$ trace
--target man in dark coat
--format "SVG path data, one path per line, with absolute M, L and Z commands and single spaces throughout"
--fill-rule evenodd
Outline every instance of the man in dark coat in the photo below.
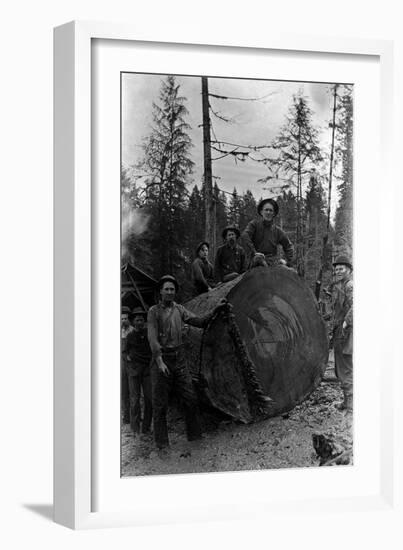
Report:
M 138 435 L 141 431 L 144 435 L 150 432 L 152 417 L 152 399 L 150 367 L 151 359 L 151 350 L 149 344 L 145 325 L 146 313 L 142 308 L 138 307 L 132 311 L 130 318 L 133 329 L 128 335 L 126 345 L 127 367 L 130 401 L 130 424 L 134 435 Z M 141 424 L 141 394 L 143 394 L 144 408 L 143 420 Z
M 244 249 L 236 243 L 240 235 L 240 230 L 235 226 L 228 226 L 222 231 L 222 236 L 225 243 L 217 249 L 215 261 L 215 276 L 217 281 L 222 282 L 226 282 L 232 280 L 240 274 L 246 271 L 246 255 Z
M 336 376 L 340 380 L 344 398 L 342 403 L 338 405 L 339 410 L 353 411 L 353 360 L 352 356 L 353 350 L 353 289 L 352 272 L 353 268 L 350 259 L 346 256 L 340 256 L 333 262 L 335 278 L 335 283 L 332 290 L 333 306 L 333 336 Z
M 278 215 L 279 209 L 277 202 L 273 199 L 264 199 L 259 202 L 257 209 L 259 218 L 249 222 L 242 235 L 242 239 L 249 256 L 249 264 L 251 265 L 255 257 L 264 257 L 269 266 L 279 263 L 285 263 L 290 267 L 292 266 L 294 254 L 293 245 L 283 230 L 274 223 L 275 217 Z M 286 261 L 281 261 L 278 255 L 278 245 L 282 245 Z
M 214 287 L 213 268 L 212 264 L 208 261 L 209 243 L 204 241 L 197 246 L 195 255 L 196 257 L 192 264 L 192 278 L 195 296 L 201 294 L 210 290 Z
M 165 275 L 159 281 L 157 287 L 160 297 L 160 302 L 150 308 L 147 319 L 148 329 L 148 337 L 152 353 L 153 360 L 151 369 L 152 377 L 152 392 L 154 437 L 157 448 L 165 451 L 169 446 L 167 423 L 167 414 L 169 395 L 171 391 L 175 391 L 183 407 L 185 419 L 187 438 L 190 441 L 202 438 L 197 399 L 185 358 L 182 339 L 184 325 L 188 324 L 197 327 L 204 327 L 215 313 L 225 305 L 222 301 L 211 313 L 203 317 L 198 317 L 184 307 L 174 301 L 175 296 L 178 291 L 178 283 L 172 275 Z

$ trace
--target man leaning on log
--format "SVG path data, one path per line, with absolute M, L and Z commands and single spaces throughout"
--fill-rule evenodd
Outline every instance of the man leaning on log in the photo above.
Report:
M 290 240 L 282 229 L 273 223 L 279 212 L 279 207 L 277 202 L 271 198 L 261 200 L 258 205 L 257 210 L 259 217 L 249 222 L 242 235 L 242 239 L 249 256 L 249 267 L 254 267 L 256 263 L 264 259 L 269 266 L 277 264 L 285 264 L 292 268 L 294 253 L 294 249 Z M 282 245 L 286 261 L 279 259 L 277 249 L 278 245 Z
M 151 370 L 154 437 L 156 445 L 159 450 L 166 450 L 169 446 L 167 423 L 167 418 L 168 401 L 171 390 L 175 391 L 183 407 L 185 419 L 187 438 L 190 441 L 203 438 L 199 416 L 196 394 L 193 387 L 191 377 L 186 364 L 182 341 L 183 325 L 188 324 L 197 327 L 204 327 L 219 310 L 227 306 L 226 300 L 221 300 L 212 312 L 202 317 L 198 317 L 181 305 L 176 303 L 174 299 L 179 288 L 176 279 L 170 275 L 165 275 L 158 281 L 157 288 L 160 295 L 160 302 L 149 309 L 147 322 L 148 326 L 148 336 L 153 358 Z

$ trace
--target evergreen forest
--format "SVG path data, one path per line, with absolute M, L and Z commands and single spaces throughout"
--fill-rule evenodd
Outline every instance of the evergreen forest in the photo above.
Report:
M 224 143 L 218 139 L 210 122 L 217 116 L 225 123 L 225 117 L 218 112 L 213 103 L 229 99 L 205 91 L 206 107 L 199 117 L 208 134 L 204 144 L 203 174 L 211 172 L 211 180 L 194 181 L 193 176 L 195 165 L 187 102 L 176 76 L 161 77 L 159 95 L 152 107 L 150 130 L 141 143 L 141 154 L 130 165 L 121 163 L 122 223 L 122 263 L 129 261 L 156 279 L 165 274 L 174 274 L 181 286 L 180 300 L 185 300 L 192 295 L 190 268 L 197 244 L 207 238 L 211 242 L 210 261 L 214 262 L 214 251 L 222 242 L 221 232 L 226 225 L 235 224 L 242 231 L 250 220 L 256 217 L 259 198 L 273 197 L 278 201 L 280 211 L 275 221 L 288 235 L 295 247 L 295 267 L 320 299 L 332 281 L 332 260 L 339 254 L 352 255 L 353 139 L 353 86 L 337 84 L 328 85 L 331 106 L 328 122 L 329 147 L 324 148 L 319 138 L 323 129 L 316 127 L 309 99 L 301 92 L 294 94 L 279 132 L 270 143 L 246 145 Z M 223 156 L 232 158 L 238 170 L 242 171 L 246 163 L 256 163 L 264 167 L 265 175 L 256 181 L 250 181 L 250 188 L 245 191 L 223 189 L 220 181 L 214 178 L 214 166 Z

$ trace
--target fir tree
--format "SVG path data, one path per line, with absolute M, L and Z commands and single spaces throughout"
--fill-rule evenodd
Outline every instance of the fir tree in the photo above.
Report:
M 188 201 L 185 217 L 186 221 L 186 238 L 189 255 L 189 260 L 193 258 L 195 247 L 204 239 L 204 227 L 205 217 L 204 212 L 205 206 L 203 197 L 201 192 L 196 185 L 193 188 Z
M 284 189 L 282 195 L 276 199 L 279 206 L 279 213 L 274 222 L 284 231 L 295 246 L 296 240 L 297 214 L 297 204 L 296 197 L 292 191 L 286 191 Z M 280 253 L 282 253 L 282 249 L 280 246 Z
M 235 186 L 229 203 L 228 212 L 228 222 L 232 225 L 239 226 L 240 218 L 243 207 L 242 200 L 243 199 L 239 196 Z
M 240 213 L 239 220 L 239 227 L 240 231 L 243 231 L 248 223 L 253 219 L 257 217 L 257 204 L 255 199 L 251 191 L 247 190 L 242 196 L 242 209 Z
M 309 180 L 312 170 L 317 168 L 318 164 L 322 162 L 323 158 L 319 145 L 318 131 L 314 126 L 312 120 L 312 111 L 308 104 L 307 98 L 300 92 L 294 96 L 286 121 L 279 134 L 272 144 L 272 148 L 277 152 L 277 156 L 267 161 L 271 174 L 265 180 L 271 180 L 274 174 L 284 176 L 284 179 L 289 178 L 293 183 L 296 189 L 296 206 L 297 210 L 296 237 L 296 249 L 297 269 L 300 275 L 304 276 L 303 247 L 303 190 Z
M 226 195 L 224 192 L 220 192 L 216 183 L 214 189 L 214 193 L 216 209 L 216 239 L 217 247 L 222 244 L 222 232 L 224 228 L 228 225 L 228 208 Z M 210 259 L 214 261 L 214 257 Z
M 297 210 L 296 202 L 296 198 L 292 191 L 286 191 L 284 190 L 281 196 L 277 198 L 278 206 L 279 204 L 279 213 L 276 219 L 276 224 L 280 226 L 283 231 L 285 231 L 293 243 L 295 243 L 296 235 L 296 222 L 297 218 L 296 214 Z
M 185 211 L 187 195 L 187 184 L 194 164 L 190 157 L 191 139 L 188 133 L 190 126 L 186 121 L 187 109 L 185 105 L 186 98 L 181 96 L 174 76 L 168 76 L 161 84 L 159 103 L 153 103 L 153 123 L 150 135 L 145 139 L 143 145 L 144 157 L 140 167 L 149 174 L 145 182 L 146 188 L 146 205 L 151 217 L 150 229 L 147 236 L 149 241 L 155 263 L 154 275 L 159 276 L 165 273 L 178 274 L 179 278 L 183 277 L 183 266 L 186 259 L 182 252 L 185 229 Z
M 304 254 L 306 277 L 309 283 L 314 283 L 321 265 L 323 242 L 323 236 L 326 231 L 326 206 L 323 188 L 320 182 L 316 176 L 312 175 L 309 181 L 304 203 L 305 215 L 306 223 L 305 223 Z

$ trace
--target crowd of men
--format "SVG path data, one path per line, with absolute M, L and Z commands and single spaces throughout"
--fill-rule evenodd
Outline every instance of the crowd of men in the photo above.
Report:
M 198 403 L 191 377 L 186 364 L 182 339 L 185 324 L 203 328 L 219 310 L 230 306 L 222 299 L 211 313 L 202 317 L 197 316 L 175 301 L 179 289 L 177 280 L 171 275 L 165 275 L 158 281 L 157 288 L 159 301 L 146 312 L 141 308 L 122 308 L 122 359 L 121 363 L 123 423 L 129 423 L 135 436 L 150 437 L 152 421 L 155 444 L 163 454 L 169 449 L 167 414 L 170 393 L 174 390 L 183 408 L 187 439 L 191 441 L 201 439 L 202 433 Z M 248 224 L 242 235 L 244 247 L 237 243 L 242 234 L 236 226 L 227 226 L 222 233 L 224 244 L 218 248 L 213 266 L 208 259 L 209 243 L 204 241 L 198 245 L 192 271 L 195 294 L 208 292 L 216 285 L 231 280 L 255 265 L 273 266 L 279 263 L 292 268 L 294 255 L 292 243 L 284 232 L 273 222 L 279 211 L 278 203 L 272 199 L 263 199 L 257 206 L 258 217 Z M 332 288 L 334 318 L 333 323 L 333 336 L 336 374 L 341 383 L 344 398 L 337 408 L 352 412 L 353 400 L 352 328 L 352 262 L 345 256 L 339 256 L 334 263 L 335 281 Z M 285 259 L 278 257 L 278 244 L 282 247 Z

